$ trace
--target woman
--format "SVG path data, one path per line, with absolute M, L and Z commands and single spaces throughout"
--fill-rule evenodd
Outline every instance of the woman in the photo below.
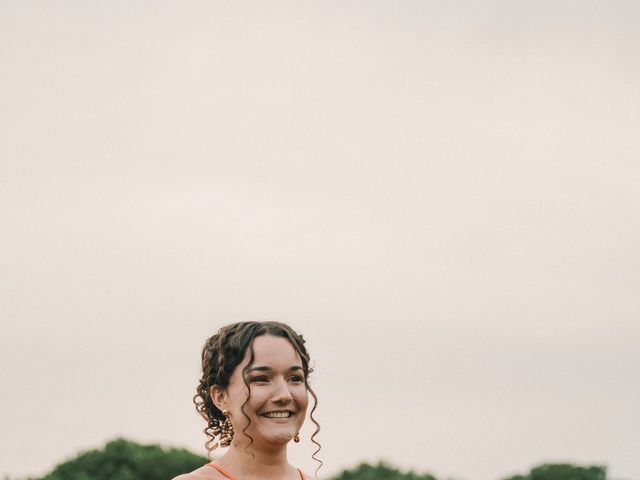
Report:
M 314 457 L 321 447 L 314 439 L 320 428 L 313 415 L 318 401 L 308 382 L 308 377 L 312 370 L 309 366 L 309 356 L 304 345 L 304 339 L 286 324 L 270 321 L 266 322 L 240 322 L 223 327 L 205 343 L 202 353 L 202 375 L 194 400 L 197 410 L 207 422 L 205 430 L 208 440 L 205 445 L 209 453 L 219 446 L 230 448 L 219 458 L 190 473 L 178 476 L 174 480 L 307 480 L 303 472 L 287 462 L 287 445 L 292 440 L 299 442 L 300 429 L 305 419 L 308 405 L 308 392 L 314 398 L 314 405 L 309 416 L 317 427 L 311 439 L 318 447 L 312 458 L 323 464 Z

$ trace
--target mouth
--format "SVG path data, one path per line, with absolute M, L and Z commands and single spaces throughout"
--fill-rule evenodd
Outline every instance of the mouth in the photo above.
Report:
M 295 414 L 291 411 L 287 410 L 285 411 L 276 411 L 266 412 L 259 415 L 266 418 L 283 419 L 284 419 L 292 417 Z

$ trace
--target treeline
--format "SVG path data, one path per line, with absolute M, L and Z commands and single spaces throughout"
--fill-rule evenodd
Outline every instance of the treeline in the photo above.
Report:
M 184 449 L 166 448 L 156 445 L 143 445 L 120 438 L 106 444 L 104 448 L 85 452 L 56 466 L 52 471 L 43 477 L 21 480 L 169 480 L 182 473 L 191 471 L 208 462 L 207 458 L 190 452 Z M 534 468 L 527 474 L 513 476 L 501 480 L 607 480 L 606 468 L 602 466 L 581 466 L 569 464 L 546 464 Z M 379 463 L 376 465 L 362 464 L 352 469 L 346 470 L 328 480 L 439 480 L 431 474 L 401 471 L 385 463 Z M 3 480 L 12 480 L 5 476 Z

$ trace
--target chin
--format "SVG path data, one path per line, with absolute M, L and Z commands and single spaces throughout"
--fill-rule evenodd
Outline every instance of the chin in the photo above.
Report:
M 283 434 L 269 435 L 264 437 L 267 442 L 273 444 L 277 445 L 281 445 L 286 444 L 293 440 L 295 434 L 291 433 L 281 433 Z

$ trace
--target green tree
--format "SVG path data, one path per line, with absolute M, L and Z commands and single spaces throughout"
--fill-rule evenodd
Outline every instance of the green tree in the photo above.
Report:
M 545 464 L 532 468 L 528 475 L 518 475 L 510 477 L 504 480 L 606 480 L 606 467 L 602 466 L 590 466 L 586 467 L 570 464 Z
M 331 480 L 436 480 L 435 477 L 429 474 L 417 474 L 411 471 L 407 472 L 403 472 L 383 462 L 379 462 L 376 466 L 363 463 L 350 470 L 346 470 Z
M 106 444 L 103 449 L 93 450 L 82 453 L 70 460 L 58 465 L 48 474 L 39 480 L 167 480 L 179 474 L 194 470 L 208 461 L 206 457 L 196 455 L 184 449 L 166 448 L 156 445 L 142 445 L 120 438 Z

